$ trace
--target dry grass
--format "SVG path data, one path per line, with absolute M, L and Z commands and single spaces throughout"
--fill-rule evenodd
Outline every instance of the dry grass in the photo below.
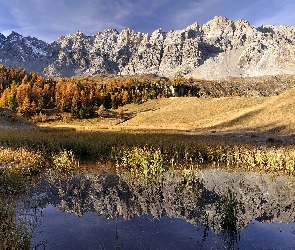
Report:
M 231 131 L 251 131 L 264 132 L 271 131 L 280 132 L 284 134 L 293 134 L 295 131 L 295 102 L 294 98 L 295 92 L 295 87 L 278 96 L 268 97 L 229 97 L 209 99 L 188 98 L 174 98 L 154 100 L 149 101 L 139 106 L 131 105 L 126 106 L 129 112 L 133 112 L 135 114 L 133 118 L 119 125 L 129 127 L 146 128 L 178 129 L 185 130 L 196 130 L 202 132 L 213 130 L 218 132 Z
M 19 149 L 0 147 L 0 168 L 5 167 L 10 169 L 10 171 L 18 171 L 22 172 L 27 173 L 38 171 L 38 169 L 43 167 L 45 160 L 41 152 L 32 151 L 32 150 L 24 148 L 17 148 Z
M 295 102 L 294 98 L 295 92 L 295 87 L 277 96 L 265 97 L 233 97 L 211 98 L 206 99 L 191 97 L 165 98 L 150 100 L 140 105 L 134 104 L 129 104 L 124 107 L 124 113 L 126 120 L 120 118 L 116 114 L 118 110 L 111 110 L 112 117 L 106 118 L 96 118 L 85 120 L 62 119 L 58 121 L 41 123 L 38 123 L 39 126 L 52 127 L 69 127 L 78 130 L 88 130 L 95 131 L 103 129 L 149 129 L 188 130 L 203 133 L 212 131 L 219 132 L 243 132 L 247 131 L 266 132 L 274 132 L 286 135 L 295 133 Z
M 265 102 L 265 98 L 246 98 L 242 97 L 205 99 L 191 98 L 186 97 L 184 98 L 173 98 L 156 100 L 152 100 L 142 105 L 141 110 L 138 110 L 135 117 L 121 124 L 121 126 L 133 126 L 149 128 L 181 129 L 188 130 L 197 129 L 207 129 L 233 119 L 247 112 L 258 109 Z M 129 105 L 127 108 L 133 111 L 133 105 Z
M 105 162 L 109 161 L 113 162 L 123 160 L 124 166 L 130 164 L 130 159 L 133 165 L 138 166 L 140 170 L 146 171 L 146 167 L 150 162 L 159 163 L 157 159 L 162 159 L 166 166 L 199 166 L 199 164 L 205 167 L 210 166 L 225 167 L 231 169 L 245 170 L 262 172 L 281 173 L 294 175 L 295 169 L 295 163 L 294 144 L 283 144 L 272 141 L 265 140 L 258 143 L 251 141 L 246 141 L 245 138 L 236 138 L 234 133 L 227 137 L 223 137 L 221 134 L 215 133 L 204 135 L 191 133 L 185 134 L 180 131 L 164 130 L 124 130 L 76 131 L 72 129 L 42 129 L 44 130 L 16 131 L 0 130 L 0 143 L 2 147 L 3 156 L 1 161 L 6 167 L 11 162 L 13 171 L 16 160 L 13 155 L 19 152 L 20 147 L 26 148 L 25 155 L 31 152 L 40 152 L 45 166 L 52 166 L 59 169 L 67 171 L 74 167 L 80 167 L 79 161 Z M 128 161 L 124 164 L 124 156 Z M 141 161 L 136 158 L 138 154 Z M 23 151 L 19 155 L 24 156 Z M 29 157 L 25 157 L 25 161 Z
M 293 134 L 295 131 L 295 121 L 293 117 L 295 107 L 293 99 L 295 88 L 290 88 L 294 84 L 285 77 L 281 79 L 270 79 L 266 78 L 256 79 L 249 78 L 239 83 L 240 79 L 227 80 L 214 82 L 198 81 L 195 83 L 202 88 L 209 89 L 213 96 L 229 96 L 227 97 L 211 98 L 180 97 L 164 98 L 149 100 L 141 105 L 133 104 L 129 104 L 123 107 L 123 117 L 118 114 L 118 110 L 110 110 L 107 118 L 103 117 L 88 119 L 72 119 L 68 113 L 51 115 L 53 116 L 43 114 L 39 117 L 35 117 L 38 125 L 42 127 L 59 128 L 71 128 L 81 131 L 98 131 L 104 129 L 147 129 L 188 130 L 192 132 L 205 133 L 213 131 L 218 132 L 243 132 L 248 131 L 265 132 L 269 131 L 274 132 L 279 132 L 285 134 Z M 15 123 L 11 122 L 10 114 L 7 115 L 7 109 L 0 113 L 0 128 L 13 128 L 18 129 L 25 128 L 31 128 L 34 126 L 25 122 L 25 119 L 19 117 Z M 254 90 L 263 93 L 272 91 L 270 96 L 264 98 L 261 93 L 258 98 L 246 94 Z M 249 97 L 233 96 L 229 97 L 231 93 L 235 93 L 238 89 L 243 94 Z M 282 93 L 277 96 L 272 96 L 276 93 Z M 289 89 L 283 92 L 284 89 Z

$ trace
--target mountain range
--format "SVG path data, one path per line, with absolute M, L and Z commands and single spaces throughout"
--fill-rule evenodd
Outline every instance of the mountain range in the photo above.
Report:
M 255 28 L 250 26 L 248 21 L 241 19 L 235 22 L 224 17 L 217 16 L 208 22 L 201 26 L 197 22 L 182 30 L 172 30 L 168 32 L 164 32 L 159 28 L 151 34 L 136 32 L 127 28 L 119 32 L 114 29 L 108 29 L 89 36 L 80 31 L 75 34 L 59 37 L 57 41 L 50 43 L 31 37 L 26 37 L 14 32 L 6 37 L 0 33 L 0 64 L 12 67 L 22 67 L 29 71 L 34 71 L 48 77 L 62 77 L 80 75 L 89 75 L 110 73 L 122 75 L 145 74 L 153 74 L 165 76 L 183 75 L 199 78 L 214 79 L 226 77 L 238 77 L 289 74 L 295 74 L 295 26 L 276 26 L 268 25 Z

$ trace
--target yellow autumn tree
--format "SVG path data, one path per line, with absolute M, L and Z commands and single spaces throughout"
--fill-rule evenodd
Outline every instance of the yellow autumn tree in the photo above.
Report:
M 6 88 L 2 94 L 0 98 L 0 107 L 5 108 L 9 108 L 9 104 L 10 94 L 11 90 L 10 92 L 10 88 Z
M 28 94 L 24 99 L 23 102 L 19 108 L 19 112 L 26 115 L 30 113 L 30 106 L 31 108 L 30 101 Z
M 29 98 L 31 94 L 31 86 L 26 82 L 28 81 L 22 81 L 22 84 L 17 87 L 16 96 L 16 101 L 19 107 L 21 108 L 25 99 L 26 98 L 28 97 Z
M 129 103 L 130 99 L 130 95 L 129 95 L 128 91 L 125 91 L 123 92 L 122 103 L 125 104 Z

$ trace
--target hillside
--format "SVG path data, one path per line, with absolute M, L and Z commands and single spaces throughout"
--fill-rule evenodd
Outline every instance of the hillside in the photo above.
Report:
M 265 132 L 284 134 L 295 134 L 295 120 L 294 116 L 295 108 L 294 101 L 295 87 L 277 96 L 267 97 L 226 97 L 210 99 L 187 98 L 173 98 L 156 100 L 152 100 L 137 107 L 130 105 L 125 107 L 136 114 L 133 118 L 121 124 L 120 126 L 134 127 L 139 128 L 158 128 L 183 129 L 198 132 L 208 132 L 212 131 L 219 132 L 244 132 L 248 131 Z
M 5 109 L 0 109 L 0 129 L 41 129 L 45 128 L 54 129 L 59 128 L 83 131 L 119 130 L 141 131 L 145 130 L 149 131 L 171 133 L 197 134 L 217 138 L 224 137 L 246 142 L 264 143 L 287 144 L 295 144 L 295 120 L 294 116 L 295 108 L 294 101 L 295 87 L 277 96 L 261 97 L 231 97 L 209 98 L 183 97 L 174 97 L 149 100 L 141 104 L 128 104 L 123 107 L 124 113 L 123 118 L 118 114 L 119 110 L 110 109 L 105 117 L 99 117 L 87 119 L 74 119 L 67 113 L 60 113 L 47 116 L 44 114 L 32 118 L 37 124 L 29 122 L 21 116 L 18 116 L 16 121 L 12 121 L 11 117 L 11 112 Z
M 67 116 L 60 120 L 37 123 L 42 127 L 59 127 L 74 128 L 78 130 L 93 130 L 108 129 L 123 130 L 127 129 L 168 130 L 178 130 L 186 133 L 211 134 L 216 136 L 230 134 L 234 136 L 249 135 L 253 134 L 258 137 L 264 137 L 287 136 L 292 140 L 295 130 L 295 120 L 294 116 L 295 108 L 294 101 L 295 87 L 277 96 L 261 97 L 232 97 L 210 98 L 182 97 L 161 98 L 147 101 L 142 104 L 128 104 L 123 107 L 125 120 L 118 117 L 118 110 L 110 110 L 111 115 L 107 118 L 79 119 L 74 120 Z
M 218 16 L 201 26 L 195 23 L 182 30 L 173 30 L 165 32 L 160 29 L 156 30 L 151 34 L 136 32 L 127 28 L 119 32 L 114 29 L 108 29 L 89 36 L 80 31 L 76 33 L 60 37 L 50 44 L 32 37 L 25 37 L 15 32 L 6 37 L 0 33 L 0 63 L 6 66 L 23 67 L 30 71 L 34 71 L 49 77 L 61 77 L 79 75 L 91 75 L 103 73 L 108 73 L 122 75 L 145 74 L 154 74 L 169 77 L 177 75 L 190 76 L 197 78 L 216 79 L 229 76 L 234 77 L 288 74 L 295 75 L 295 26 L 276 26 L 268 25 L 255 28 L 250 25 L 248 21 L 241 19 L 234 21 Z
M 119 129 L 158 129 L 188 131 L 192 133 L 239 133 L 252 132 L 290 135 L 295 133 L 294 106 L 295 83 L 294 77 L 288 76 L 237 78 L 228 78 L 217 80 L 206 80 L 190 78 L 168 78 L 154 77 L 150 75 L 134 76 L 98 75 L 90 77 L 57 78 L 46 79 L 33 72 L 29 73 L 21 69 L 7 68 L 1 65 L 0 70 L 0 128 L 38 128 L 33 124 L 28 122 L 24 116 L 41 126 L 58 127 L 69 127 L 81 130 L 96 130 L 108 128 Z M 19 115 L 15 119 L 11 110 L 16 110 Z
M 0 129 L 38 129 L 38 127 L 33 123 L 29 121 L 23 117 L 19 115 L 13 115 L 13 114 L 10 110 L 2 108 L 0 108 Z

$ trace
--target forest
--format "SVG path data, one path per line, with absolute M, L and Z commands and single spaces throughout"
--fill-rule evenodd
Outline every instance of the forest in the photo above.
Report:
M 100 110 L 116 109 L 130 103 L 140 104 L 150 99 L 174 97 L 193 97 L 212 98 L 232 96 L 272 96 L 277 95 L 295 86 L 295 79 L 291 76 L 277 76 L 221 79 L 217 80 L 209 80 L 189 78 L 185 78 L 180 75 L 173 78 L 169 78 L 150 75 L 139 75 L 129 76 L 107 75 L 82 76 L 58 78 L 46 78 L 34 72 L 28 72 L 24 69 L 20 68 L 16 69 L 4 66 L 0 64 L 0 108 L 6 108 L 11 110 L 14 114 L 18 113 L 28 118 L 35 115 L 39 115 L 49 110 L 55 113 L 63 112 L 70 113 L 72 118 L 90 118 L 100 115 Z
M 172 79 L 161 77 L 140 76 L 126 77 L 110 75 L 102 75 L 83 77 L 61 78 L 51 78 L 47 79 L 33 72 L 28 73 L 23 69 L 17 69 L 6 67 L 0 64 L 0 107 L 9 109 L 13 112 L 17 112 L 27 117 L 37 114 L 46 109 L 51 109 L 57 112 L 69 112 L 73 118 L 82 118 L 93 117 L 97 115 L 97 111 L 102 107 L 106 109 L 115 109 L 126 104 L 131 103 L 139 104 L 148 100 L 157 98 L 177 96 L 195 96 L 200 97 L 202 94 L 201 88 L 194 84 L 194 79 L 185 79 L 180 77 Z

